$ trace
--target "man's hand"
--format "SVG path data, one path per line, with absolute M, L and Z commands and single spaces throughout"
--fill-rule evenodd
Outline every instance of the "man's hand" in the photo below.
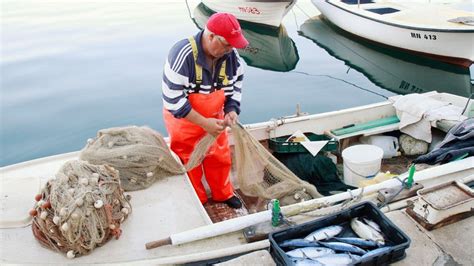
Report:
M 195 124 L 200 126 L 202 128 L 207 132 L 215 137 L 216 137 L 225 129 L 226 125 L 226 120 L 217 119 L 213 118 L 206 118 L 201 115 L 193 109 L 189 112 L 189 114 L 184 118 L 187 120 Z
M 213 118 L 207 118 L 205 123 L 202 126 L 204 130 L 215 137 L 217 137 L 225 128 L 225 122 L 226 121 Z
M 225 127 L 226 126 L 232 127 L 231 126 L 236 124 L 238 120 L 238 116 L 236 112 L 234 111 L 230 111 L 232 112 L 227 113 L 224 118 L 225 123 Z

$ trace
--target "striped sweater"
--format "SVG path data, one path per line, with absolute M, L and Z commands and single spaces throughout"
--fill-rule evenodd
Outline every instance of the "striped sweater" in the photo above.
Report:
M 188 39 L 184 39 L 175 44 L 170 51 L 164 67 L 162 86 L 163 107 L 168 110 L 177 118 L 182 118 L 188 115 L 191 110 L 191 105 L 187 98 L 190 93 L 199 93 L 208 94 L 212 92 L 212 88 L 220 88 L 224 90 L 226 98 L 224 106 L 224 112 L 227 113 L 233 111 L 240 113 L 241 92 L 243 76 L 243 67 L 242 62 L 235 49 L 231 52 L 218 60 L 213 70 L 206 62 L 205 55 L 200 41 L 204 31 L 201 31 L 194 36 L 198 50 L 198 57 L 197 64 L 201 65 L 202 69 L 202 81 L 199 89 L 196 85 L 196 74 L 193 55 L 191 45 Z M 230 83 L 225 87 L 219 80 L 219 72 L 225 59 L 226 61 L 226 74 Z

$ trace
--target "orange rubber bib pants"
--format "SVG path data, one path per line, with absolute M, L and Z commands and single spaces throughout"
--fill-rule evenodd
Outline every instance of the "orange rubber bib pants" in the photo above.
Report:
M 230 181 L 231 158 L 228 142 L 227 132 L 223 131 L 218 137 L 215 142 L 210 148 L 202 164 L 189 171 L 188 175 L 193 186 L 200 200 L 203 204 L 207 202 L 207 197 L 205 189 L 202 183 L 202 178 L 203 172 L 211 190 L 213 200 L 218 201 L 225 201 L 233 196 L 233 187 Z M 171 148 L 180 158 L 185 165 L 187 163 L 195 146 L 207 133 L 204 129 L 197 125 L 184 119 L 176 119 L 168 110 L 164 109 L 164 119 L 166 127 L 170 137 L 171 144 Z M 193 93 L 188 95 L 188 99 L 193 109 L 206 118 L 224 119 L 224 115 L 223 108 L 225 100 L 224 90 L 218 90 L 212 93 L 208 94 Z

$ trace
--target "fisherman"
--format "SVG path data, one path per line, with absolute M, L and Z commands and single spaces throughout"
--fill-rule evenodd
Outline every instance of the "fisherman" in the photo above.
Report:
M 213 201 L 224 202 L 232 208 L 241 208 L 242 203 L 235 195 L 230 179 L 231 159 L 226 127 L 236 123 L 240 112 L 240 105 L 243 74 L 243 65 L 235 48 L 240 49 L 247 47 L 248 42 L 243 35 L 238 21 L 233 15 L 226 13 L 216 13 L 209 18 L 205 29 L 195 35 L 177 42 L 171 49 L 164 67 L 162 87 L 162 93 L 164 108 L 163 112 L 165 124 L 170 137 L 171 148 L 186 165 L 197 143 L 208 133 L 216 137 L 216 142 L 210 147 L 202 164 L 187 172 L 192 184 L 202 204 L 206 203 L 208 199 L 202 181 L 203 172 L 211 191 Z

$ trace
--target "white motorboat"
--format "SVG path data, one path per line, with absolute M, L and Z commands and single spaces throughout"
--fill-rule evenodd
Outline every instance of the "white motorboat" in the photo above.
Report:
M 461 10 L 446 5 L 405 1 L 401 2 L 395 1 L 359 0 L 312 0 L 313 3 L 329 21 L 344 30 L 360 37 L 382 44 L 417 53 L 451 63 L 469 67 L 474 60 L 474 26 L 473 22 L 474 12 Z
M 238 49 L 239 54 L 245 61 L 248 65 L 262 69 L 276 71 L 286 72 L 294 69 L 299 59 L 296 46 L 292 39 L 288 36 L 287 32 L 283 24 L 277 27 L 270 27 L 260 24 L 242 21 L 241 24 L 242 31 L 249 44 L 245 49 Z M 208 19 L 214 12 L 201 2 L 194 10 L 194 21 L 199 28 L 203 29 Z
M 469 69 L 462 67 L 441 62 L 396 49 L 387 49 L 364 40 L 351 38 L 351 35 L 341 30 L 325 19 L 321 17 L 315 17 L 306 21 L 300 27 L 300 34 L 312 40 L 320 47 L 324 49 L 332 56 L 342 61 L 353 70 L 361 73 L 378 86 L 394 92 L 398 94 L 419 93 L 424 93 L 434 90 L 467 97 L 473 93 Z
M 203 0 L 202 2 L 211 9 L 216 12 L 226 12 L 235 15 L 237 19 L 276 27 L 280 26 L 282 19 L 291 9 L 296 2 L 296 0 L 240 0 L 236 1 L 230 0 Z
M 0 168 L 0 229 L 1 263 L 28 264 L 175 264 L 203 261 L 265 249 L 269 246 L 268 240 L 247 243 L 243 236 L 243 229 L 248 226 L 271 220 L 271 211 L 265 211 L 249 214 L 244 210 L 239 210 L 236 218 L 213 223 L 209 214 L 199 201 L 186 175 L 173 176 L 159 180 L 149 188 L 139 191 L 127 192 L 131 197 L 133 212 L 122 225 L 123 232 L 120 239 L 110 241 L 87 255 L 70 259 L 60 253 L 44 248 L 33 236 L 31 229 L 31 218 L 28 213 L 34 203 L 34 196 L 47 181 L 52 178 L 65 161 L 78 158 L 78 151 L 34 160 Z M 256 139 L 265 142 L 270 138 L 289 135 L 298 130 L 320 134 L 330 134 L 331 130 L 345 127 L 350 124 L 359 124 L 394 116 L 395 112 L 392 101 L 384 101 L 378 103 L 342 110 L 319 114 L 287 117 L 271 121 L 247 125 L 245 127 Z M 405 230 L 412 238 L 413 252 L 408 251 L 407 256 L 400 265 L 432 264 L 440 257 L 449 256 L 459 263 L 470 265 L 472 261 L 472 255 L 468 249 L 461 249 L 437 237 L 455 236 L 457 243 L 469 245 L 474 227 L 468 226 L 472 221 L 472 217 L 451 226 L 448 230 L 428 234 L 420 229 L 399 210 L 407 206 L 406 200 L 388 203 L 383 209 L 391 220 Z M 400 180 L 390 179 L 367 187 L 298 203 L 282 208 L 282 212 L 294 222 L 300 223 L 344 207 L 341 203 L 346 200 L 355 200 L 354 196 L 359 195 L 359 200 L 377 201 L 377 193 L 382 189 L 400 187 Z M 474 156 L 421 170 L 416 172 L 414 181 L 426 188 L 438 184 L 464 178 L 474 174 Z M 398 130 L 398 122 L 333 137 L 346 145 L 359 136 L 376 134 Z M 428 96 L 460 108 L 473 103 L 466 98 L 448 94 L 432 92 Z M 145 243 L 164 238 L 169 238 L 172 244 L 149 250 L 145 250 Z M 408 173 L 400 173 L 400 179 L 406 177 Z M 307 213 L 298 216 L 294 210 Z M 431 255 L 419 256 L 420 252 Z

